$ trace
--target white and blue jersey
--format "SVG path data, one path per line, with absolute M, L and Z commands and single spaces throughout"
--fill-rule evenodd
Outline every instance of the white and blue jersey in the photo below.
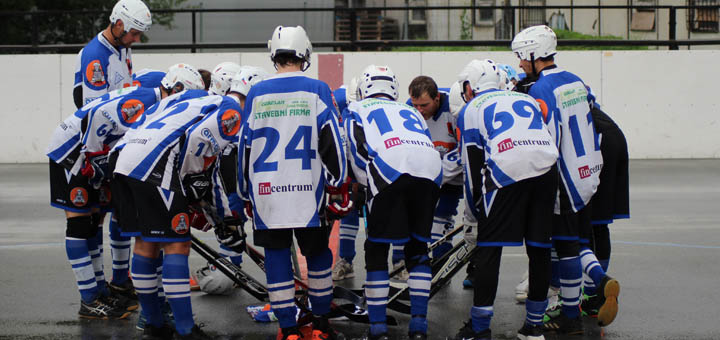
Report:
M 458 125 L 461 130 L 462 142 L 462 153 L 465 176 L 466 196 L 473 206 L 480 201 L 479 194 L 488 195 L 494 194 L 496 189 L 511 185 L 522 180 L 539 176 L 549 171 L 558 160 L 558 151 L 544 122 L 537 102 L 531 97 L 523 93 L 497 90 L 488 90 L 480 93 L 461 110 L 458 117 Z M 490 209 L 492 199 L 487 197 L 482 201 L 486 203 L 486 214 Z
M 562 185 L 569 199 L 572 210 L 576 212 L 584 208 L 595 192 L 599 183 L 599 175 L 603 165 L 599 137 L 595 130 L 589 105 L 587 88 L 580 78 L 573 74 L 556 67 L 552 66 L 541 71 L 538 79 L 530 89 L 529 94 L 537 100 L 553 138 L 559 150 L 558 168 L 561 175 Z M 561 208 L 559 200 L 556 204 L 555 212 L 560 213 Z
M 133 86 L 147 87 L 152 88 L 161 87 L 161 80 L 165 77 L 166 73 L 165 72 L 149 69 L 142 69 L 132 75 L 133 81 L 132 80 Z
M 247 119 L 240 137 L 238 152 L 240 167 L 238 179 L 238 192 L 243 199 L 252 201 L 254 229 L 280 229 L 314 227 L 322 226 L 319 214 L 325 203 L 324 195 L 326 186 L 338 187 L 343 183 L 346 173 L 346 161 L 338 124 L 338 117 L 328 85 L 324 82 L 306 77 L 300 72 L 291 72 L 276 75 L 253 86 L 247 96 L 244 113 Z
M 348 116 L 344 123 L 348 141 L 348 152 L 353 173 L 360 184 L 369 187 L 373 197 L 403 174 L 432 180 L 439 186 L 442 180 L 442 169 L 440 154 L 435 148 L 425 120 L 415 109 L 405 104 L 383 99 L 371 98 L 357 102 L 350 103 Z
M 456 120 L 450 111 L 449 100 L 449 89 L 444 88 L 440 88 L 438 94 L 440 97 L 440 105 L 436 113 L 429 119 L 425 120 L 435 147 L 442 157 L 447 153 L 457 148 L 457 144 L 458 138 L 456 134 Z M 406 103 L 407 105 L 412 106 L 412 102 L 409 98 Z
M 131 86 L 133 81 L 132 76 L 132 71 L 131 52 L 130 48 L 118 47 L 114 47 L 100 32 L 96 37 L 87 44 L 78 54 L 76 60 L 74 88 L 81 87 L 82 95 L 82 105 L 84 105 L 108 92 L 126 87 Z
M 350 102 L 346 92 L 347 92 L 347 88 L 343 84 L 341 87 L 337 89 L 332 92 L 335 102 L 337 106 L 338 112 L 342 116 L 343 113 L 347 108 Z
M 157 114 L 140 127 L 127 133 L 124 140 L 125 144 L 120 151 L 114 172 L 142 181 L 147 182 L 168 190 L 183 192 L 181 180 L 185 174 L 201 172 L 214 163 L 215 157 L 226 145 L 233 141 L 242 121 L 239 104 L 233 98 L 220 96 L 207 96 L 179 102 Z
M 123 134 L 118 132 L 107 137 L 108 132 L 117 128 L 124 129 L 125 125 L 115 120 L 115 126 L 111 123 L 96 125 L 88 127 L 89 118 L 94 111 L 101 108 L 105 115 L 119 117 L 124 110 L 130 122 L 143 118 L 143 114 L 137 115 L 138 104 L 143 109 L 155 103 L 159 97 L 155 89 L 145 89 L 135 92 L 140 88 L 132 88 L 120 89 L 106 94 L 83 106 L 72 115 L 65 119 L 54 131 L 46 152 L 49 158 L 68 169 L 72 174 L 77 174 L 81 167 L 84 159 L 81 150 L 85 142 L 83 140 L 89 137 L 88 128 L 99 135 L 97 140 L 105 144 L 113 142 Z M 92 139 L 91 143 L 96 142 Z

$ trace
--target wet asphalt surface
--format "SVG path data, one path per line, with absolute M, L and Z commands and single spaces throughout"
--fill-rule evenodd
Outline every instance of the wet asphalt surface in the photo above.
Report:
M 546 334 L 546 339 L 720 339 L 720 265 L 720 160 L 631 160 L 631 219 L 611 224 L 612 254 L 609 272 L 621 282 L 620 311 L 615 323 L 601 330 L 591 319 L 585 322 L 586 335 L 563 337 Z M 107 321 L 79 319 L 77 315 L 80 300 L 64 249 L 64 217 L 61 211 L 49 206 L 49 187 L 46 163 L 29 165 L 0 165 L 0 339 L 139 339 L 141 333 L 135 329 L 138 313 L 133 313 L 128 320 Z M 192 298 L 196 322 L 205 324 L 204 330 L 220 339 L 269 339 L 276 335 L 277 323 L 261 324 L 252 321 L 244 309 L 259 302 L 238 288 L 231 296 L 211 296 L 195 291 Z M 514 288 L 528 263 L 522 248 L 507 248 L 504 252 L 494 318 L 491 326 L 494 339 L 513 339 L 524 318 L 524 306 L 514 302 Z M 461 283 L 464 276 L 463 271 L 430 301 L 429 336 L 432 340 L 452 337 L 467 319 L 472 302 L 472 291 L 462 289 Z M 338 321 L 333 324 L 350 338 L 360 338 L 367 326 L 346 321 Z M 362 256 L 355 260 L 356 278 L 338 283 L 351 288 L 360 288 L 364 280 Z M 400 339 L 406 337 L 408 317 L 391 312 L 403 326 L 391 327 L 392 337 Z M 253 264 L 246 261 L 245 269 L 264 282 L 264 276 Z M 194 253 L 190 260 L 192 269 L 200 268 L 206 262 Z M 106 235 L 105 248 L 106 277 L 110 276 L 109 248 Z M 211 244 L 215 244 L 213 235 L 197 233 L 199 237 Z M 363 238 L 361 231 L 358 249 Z

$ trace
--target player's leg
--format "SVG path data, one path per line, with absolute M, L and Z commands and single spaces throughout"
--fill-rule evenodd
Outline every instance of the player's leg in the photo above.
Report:
M 359 228 L 359 212 L 355 209 L 340 220 L 339 239 L 338 253 L 339 257 L 333 268 L 332 275 L 332 280 L 341 280 L 354 277 L 353 261 L 356 254 L 355 245 L 357 235 Z
M 609 232 L 608 224 L 593 224 L 593 247 L 592 249 L 595 254 L 599 263 L 604 271 L 607 272 L 609 267 L 610 258 L 611 250 L 611 244 Z
M 588 297 L 582 301 L 582 310 L 589 315 L 598 317 L 598 323 L 602 326 L 606 326 L 613 322 L 617 314 L 618 308 L 617 300 L 620 288 L 618 281 L 606 274 L 590 247 L 593 242 L 593 234 L 589 211 L 584 211 L 593 207 L 591 206 L 584 208 L 578 215 L 578 219 L 581 226 L 580 251 L 580 259 L 584 275 L 591 279 L 590 285 L 584 287 L 584 294 Z
M 496 247 L 480 246 L 476 255 L 472 260 L 474 264 L 474 286 L 473 305 L 470 311 L 470 319 L 459 331 L 454 339 L 491 339 L 490 323 L 495 311 L 493 306 L 496 295 L 499 275 L 500 262 L 502 251 L 502 247 Z
M 309 298 L 313 313 L 313 324 L 312 339 L 337 339 L 342 336 L 333 329 L 329 324 L 327 316 L 330 311 L 330 307 L 333 296 L 332 267 L 333 256 L 329 246 L 329 237 L 331 230 L 331 226 L 325 225 L 320 227 L 296 229 L 294 231 L 300 251 L 307 258 L 308 275 Z
M 544 326 L 547 331 L 555 331 L 568 334 L 581 334 L 584 332 L 581 321 L 579 317 L 579 308 L 580 288 L 582 281 L 582 271 L 579 256 L 579 245 L 577 232 L 572 232 L 573 228 L 577 228 L 577 223 L 575 214 L 569 213 L 554 216 L 553 244 L 558 256 L 558 264 L 556 268 L 559 272 L 560 290 L 560 297 L 562 300 L 562 305 L 559 313 L 555 314 L 547 314 Z
M 297 311 L 294 300 L 295 292 L 295 285 L 293 277 L 293 273 L 290 249 L 293 233 L 292 229 L 270 229 L 266 230 L 254 230 L 254 241 L 255 245 L 265 248 L 266 277 L 269 295 L 270 304 L 273 311 L 278 320 L 281 333 L 283 339 L 300 334 L 297 325 L 295 316 Z
M 440 195 L 435 210 L 431 232 L 431 241 L 434 242 L 441 238 L 453 228 L 454 224 L 454 217 L 457 212 L 457 208 L 459 200 L 462 196 L 462 186 L 446 184 L 440 188 Z M 433 249 L 432 258 L 439 258 L 452 248 L 452 238 Z
M 389 278 L 387 260 L 389 248 L 389 243 L 374 242 L 367 238 L 364 245 L 365 259 L 366 279 L 364 284 L 368 307 L 368 312 L 370 324 L 369 334 L 371 339 L 376 339 L 387 334 L 386 313 L 386 309 L 389 290 Z
M 391 278 L 395 281 L 402 282 L 406 282 L 409 276 L 409 273 L 405 264 L 405 260 L 404 245 L 400 244 L 391 244 L 391 261 L 393 265 L 393 272 L 400 267 L 404 267 L 400 272 Z
M 109 230 L 109 234 L 112 262 L 112 278 L 108 286 L 110 290 L 123 295 L 128 298 L 136 299 L 137 297 L 134 291 L 132 283 L 128 278 L 131 242 L 131 238 L 122 236 L 121 231 L 114 213 L 110 215 Z

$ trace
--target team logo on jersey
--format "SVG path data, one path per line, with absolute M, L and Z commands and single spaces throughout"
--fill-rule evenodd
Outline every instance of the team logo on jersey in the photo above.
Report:
M 99 60 L 92 60 L 87 66 L 85 75 L 88 82 L 94 86 L 100 87 L 106 84 L 104 73 L 102 66 Z
M 259 183 L 258 194 L 261 195 L 270 195 L 271 193 L 271 183 L 269 182 L 261 182 L 263 183 Z
M 595 166 L 591 168 L 587 165 L 586 165 L 579 168 L 578 169 L 581 180 L 591 176 L 593 174 L 601 171 L 602 165 L 595 165 Z
M 221 125 L 223 133 L 230 136 L 236 135 L 240 128 L 241 124 L 241 116 L 239 112 L 232 109 L 228 109 L 222 114 L 221 119 Z
M 384 143 L 387 149 L 403 144 L 402 143 L 400 139 L 401 138 L 395 137 L 393 138 L 391 138 L 384 141 Z
M 103 206 L 107 206 L 110 204 L 111 200 L 111 191 L 108 185 L 102 185 L 99 190 L 98 193 L 98 200 L 100 205 Z
M 137 121 L 142 115 L 144 111 L 144 106 L 142 102 L 136 99 L 131 99 L 123 103 L 121 107 L 121 112 L 123 120 L 127 123 L 131 124 Z
M 187 213 L 179 213 L 173 217 L 171 226 L 175 233 L 180 234 L 186 234 L 189 230 L 189 217 Z
M 511 138 L 507 138 L 498 143 L 497 148 L 498 148 L 498 152 L 501 153 L 503 152 L 514 148 L 513 142 Z
M 87 205 L 89 196 L 88 197 L 88 193 L 86 189 L 81 187 L 76 187 L 71 190 L 70 195 L 70 201 L 77 207 L 82 207 L 86 205 Z

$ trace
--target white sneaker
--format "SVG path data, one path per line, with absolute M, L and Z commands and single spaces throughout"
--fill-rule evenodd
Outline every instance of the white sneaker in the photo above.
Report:
M 408 269 L 404 267 L 402 271 L 392 277 L 391 280 L 403 282 L 406 282 L 409 278 L 409 272 L 406 270 Z M 393 272 L 402 266 L 403 267 L 405 266 L 404 260 L 400 260 L 402 261 L 393 264 Z
M 515 298 L 518 303 L 523 303 L 527 300 L 529 284 L 529 273 L 527 270 L 523 275 L 522 281 L 515 287 Z
M 354 268 L 352 264 L 347 261 L 343 258 L 339 258 L 332 270 L 332 281 L 338 281 L 346 279 L 353 278 L 354 276 Z

